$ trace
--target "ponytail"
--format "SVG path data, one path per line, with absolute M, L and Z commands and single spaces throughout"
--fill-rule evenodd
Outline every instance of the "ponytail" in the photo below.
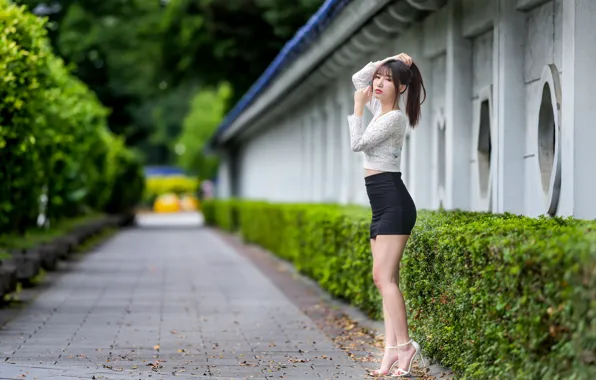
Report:
M 426 100 L 426 92 L 420 71 L 413 61 L 410 66 L 411 74 L 411 78 L 408 87 L 408 91 L 406 105 L 406 114 L 408 118 L 413 129 L 418 124 L 421 114 L 421 104 Z M 424 93 L 424 98 L 421 103 L 420 99 L 422 90 Z

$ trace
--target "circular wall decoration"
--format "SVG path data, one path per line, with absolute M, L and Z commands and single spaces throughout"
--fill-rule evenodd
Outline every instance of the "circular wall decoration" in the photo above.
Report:
M 487 99 L 480 102 L 480 115 L 477 150 L 478 154 L 478 177 L 480 194 L 482 198 L 486 198 L 488 196 L 490 184 L 490 176 L 491 162 L 492 144 L 490 112 L 489 100 Z
M 558 71 L 555 65 L 550 64 L 544 67 L 541 77 L 541 95 L 539 99 L 537 123 L 537 161 L 539 172 L 543 201 L 546 212 L 552 216 L 556 213 L 558 205 L 561 183 L 560 127 L 561 89 L 559 75 Z
M 478 99 L 475 104 L 477 108 L 474 113 L 475 117 L 474 124 L 473 158 L 475 175 L 476 182 L 474 186 L 475 192 L 473 203 L 476 210 L 481 211 L 491 211 L 492 205 L 493 159 L 493 153 L 492 149 L 494 134 L 492 120 L 492 85 L 489 85 L 479 90 Z
M 446 187 L 446 172 L 447 166 L 446 143 L 446 119 L 441 111 L 437 109 L 433 122 L 434 129 L 433 134 L 433 142 L 434 148 L 433 161 L 433 181 L 432 181 L 435 194 L 433 194 L 435 207 L 440 209 L 445 207 Z

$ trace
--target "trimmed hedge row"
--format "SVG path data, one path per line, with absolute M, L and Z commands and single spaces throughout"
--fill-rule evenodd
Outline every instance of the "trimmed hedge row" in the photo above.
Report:
M 0 0 L 0 133 L 0 232 L 21 234 L 37 226 L 40 214 L 45 216 L 45 224 L 96 211 L 120 213 L 129 211 L 141 197 L 144 183 L 141 162 L 136 154 L 126 148 L 123 141 L 109 132 L 107 125 L 108 112 L 85 85 L 74 76 L 64 62 L 53 54 L 46 34 L 45 21 L 7 0 Z
M 426 354 L 454 370 L 461 379 L 509 378 L 522 379 L 596 379 L 596 222 L 557 218 L 531 218 L 513 215 L 449 211 L 422 211 L 407 247 L 401 270 L 401 286 L 407 302 L 412 335 L 421 342 Z M 372 265 L 368 235 L 370 213 L 366 208 L 305 204 L 283 204 L 230 200 L 205 200 L 201 206 L 207 223 L 229 231 L 239 231 L 245 241 L 257 244 L 294 263 L 300 272 L 312 278 L 336 297 L 343 298 L 375 318 L 382 315 L 381 299 L 371 279 Z

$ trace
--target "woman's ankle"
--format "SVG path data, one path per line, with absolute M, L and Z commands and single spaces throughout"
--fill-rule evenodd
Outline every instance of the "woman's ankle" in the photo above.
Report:
M 399 337 L 396 339 L 396 343 L 395 345 L 399 347 L 405 347 L 410 345 L 412 341 L 410 337 L 408 336 L 404 336 L 406 337 Z

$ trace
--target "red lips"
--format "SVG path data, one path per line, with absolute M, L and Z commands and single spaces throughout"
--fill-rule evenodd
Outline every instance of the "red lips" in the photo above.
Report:
M 375 93 L 380 94 L 384 91 L 381 91 L 383 90 L 377 89 L 376 88 Z

